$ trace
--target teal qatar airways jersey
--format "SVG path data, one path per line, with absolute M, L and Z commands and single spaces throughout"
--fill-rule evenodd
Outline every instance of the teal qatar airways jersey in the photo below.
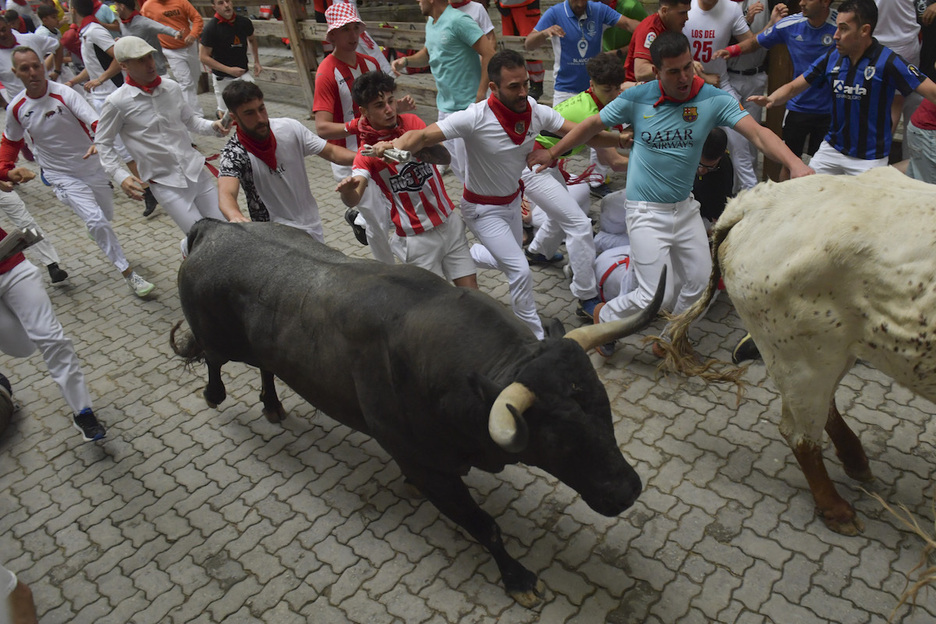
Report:
M 732 127 L 747 114 L 737 100 L 727 93 L 707 84 L 702 87 L 694 98 L 682 102 L 666 101 L 659 103 L 661 91 L 658 81 L 652 81 L 627 90 L 601 110 L 600 117 L 605 127 L 631 123 L 635 134 L 628 167 L 627 200 L 666 203 L 675 203 L 685 200 L 691 192 L 703 146 L 709 131 L 716 126 Z

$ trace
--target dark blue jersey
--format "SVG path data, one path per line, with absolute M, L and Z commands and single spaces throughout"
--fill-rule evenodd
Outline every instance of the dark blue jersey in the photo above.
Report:
M 907 96 L 926 79 L 917 68 L 872 38 L 872 43 L 854 66 L 847 56 L 842 56 L 834 49 L 813 63 L 803 75 L 810 84 L 830 89 L 833 97 L 832 122 L 825 140 L 842 154 L 868 160 L 883 158 L 889 155 L 892 138 L 891 108 L 896 90 Z

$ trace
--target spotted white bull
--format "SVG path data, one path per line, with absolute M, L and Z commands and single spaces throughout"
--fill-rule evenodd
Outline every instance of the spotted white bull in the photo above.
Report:
M 704 311 L 720 275 L 745 326 L 749 330 L 782 397 L 781 432 L 791 447 L 809 483 L 819 513 L 831 530 L 853 535 L 864 528 L 851 505 L 838 494 L 824 467 L 820 445 L 823 429 L 828 433 L 849 477 L 864 481 L 873 479 L 861 442 L 842 419 L 834 403 L 835 388 L 859 357 L 923 397 L 936 401 L 936 353 L 933 349 L 936 322 L 936 187 L 913 180 L 886 166 L 858 176 L 813 176 L 783 183 L 759 185 L 731 202 L 712 233 L 714 266 L 708 290 L 702 300 L 673 323 L 672 335 L 677 367 L 692 373 L 678 355 L 690 353 L 686 336 L 688 325 Z

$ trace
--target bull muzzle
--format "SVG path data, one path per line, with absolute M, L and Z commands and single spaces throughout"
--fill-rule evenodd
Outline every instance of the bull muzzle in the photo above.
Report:
M 577 328 L 568 332 L 564 337 L 575 341 L 580 344 L 586 352 L 601 345 L 627 336 L 637 332 L 649 325 L 654 319 L 659 311 L 664 297 L 667 268 L 664 266 L 654 297 L 648 306 L 640 312 L 623 319 Z
M 489 414 L 489 433 L 491 437 L 500 447 L 509 452 L 514 453 L 522 451 L 528 443 L 529 432 L 523 414 L 533 403 L 537 399 L 531 390 L 519 382 L 513 382 L 501 391 L 494 403 Z

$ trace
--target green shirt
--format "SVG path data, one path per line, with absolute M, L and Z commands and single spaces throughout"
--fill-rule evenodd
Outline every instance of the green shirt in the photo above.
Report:
M 565 100 L 556 106 L 555 110 L 566 120 L 579 123 L 592 116 L 599 113 L 599 107 L 597 102 L 590 91 L 585 91 Z M 543 148 L 550 149 L 561 139 L 556 135 L 543 133 L 538 136 L 536 140 Z M 566 153 L 561 155 L 561 158 L 565 158 L 583 150 L 587 146 L 581 145 Z
M 617 28 L 609 28 L 604 32 L 602 42 L 602 50 L 606 51 L 624 48 L 625 57 L 631 39 L 632 33 L 626 30 Z M 620 13 L 625 16 L 640 21 L 649 16 L 640 0 L 617 0 L 617 4 L 614 8 Z

